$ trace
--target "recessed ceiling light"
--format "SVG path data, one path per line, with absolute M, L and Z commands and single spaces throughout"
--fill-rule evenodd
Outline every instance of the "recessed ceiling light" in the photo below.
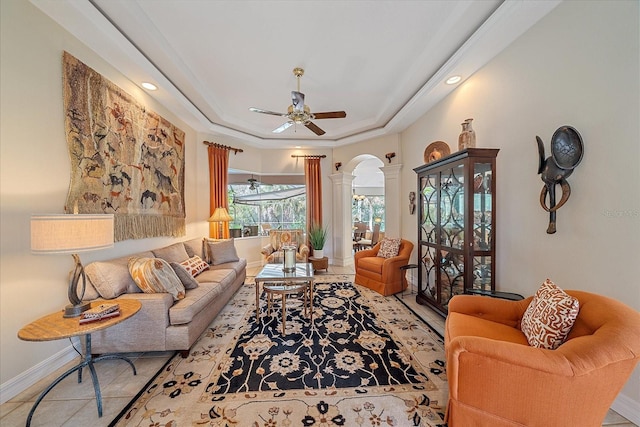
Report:
M 456 84 L 460 82 L 462 78 L 458 75 L 455 75 L 448 78 L 445 83 L 449 85 L 451 85 Z
M 144 88 L 148 90 L 154 91 L 157 90 L 157 86 L 151 83 L 147 82 L 142 82 L 141 85 Z
M 302 148 L 302 147 L 298 145 L 293 148 L 299 149 Z

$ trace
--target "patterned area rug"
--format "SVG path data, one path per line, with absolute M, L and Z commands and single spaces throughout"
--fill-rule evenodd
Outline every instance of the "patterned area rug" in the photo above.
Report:
M 282 336 L 281 307 L 277 304 L 268 314 L 264 294 L 261 299 L 260 324 L 255 320 L 255 285 L 250 278 L 194 345 L 188 358 L 175 357 L 115 425 L 122 426 L 377 426 L 446 426 L 443 420 L 447 393 L 442 339 L 394 297 L 384 297 L 370 290 L 348 282 L 316 283 L 314 295 L 314 317 L 312 326 L 304 315 L 302 299 L 287 299 L 286 335 Z

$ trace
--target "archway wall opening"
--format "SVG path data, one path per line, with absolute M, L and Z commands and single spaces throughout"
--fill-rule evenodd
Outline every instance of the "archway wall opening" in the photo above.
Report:
M 334 262 L 338 265 L 349 265 L 353 263 L 353 200 L 354 188 L 356 192 L 384 195 L 384 209 L 380 212 L 376 211 L 375 215 L 380 217 L 384 222 L 385 235 L 399 237 L 400 227 L 400 172 L 402 165 L 398 162 L 401 157 L 399 134 L 394 134 L 340 147 L 334 148 L 332 161 L 335 172 L 331 176 L 333 183 L 333 221 L 335 229 L 334 240 L 335 255 Z M 364 174 L 374 168 L 379 171 L 374 177 L 374 182 L 359 179 L 361 167 Z M 369 220 L 374 221 L 373 215 Z

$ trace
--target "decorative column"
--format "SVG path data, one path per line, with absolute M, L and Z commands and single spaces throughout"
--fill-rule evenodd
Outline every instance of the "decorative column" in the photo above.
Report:
M 401 207 L 405 205 L 401 202 L 401 181 L 400 172 L 402 168 L 402 164 L 394 164 L 392 165 L 380 167 L 385 179 L 385 219 L 385 237 L 401 237 L 400 233 L 401 227 L 400 221 L 401 217 Z
M 352 237 L 353 233 L 351 220 L 352 184 L 354 177 L 350 172 L 339 172 L 330 175 L 333 185 L 333 200 L 332 215 L 333 221 L 332 225 L 333 233 L 333 264 L 341 266 L 353 265 L 354 260 L 352 252 L 353 250 Z

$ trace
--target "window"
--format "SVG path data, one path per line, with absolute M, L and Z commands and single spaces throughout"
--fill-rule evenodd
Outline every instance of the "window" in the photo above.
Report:
M 373 225 L 379 217 L 381 223 L 381 231 L 385 231 L 384 222 L 385 200 L 384 195 L 364 195 L 352 199 L 352 218 L 353 222 L 364 222 L 368 224 L 369 229 L 373 229 Z
M 249 184 L 230 184 L 228 188 L 229 208 L 230 215 L 235 219 L 230 223 L 230 229 L 240 229 L 242 236 L 254 236 L 262 232 L 262 226 L 267 225 L 275 229 L 290 229 L 295 228 L 306 229 L 306 189 L 304 185 L 284 184 L 261 184 L 251 189 Z

